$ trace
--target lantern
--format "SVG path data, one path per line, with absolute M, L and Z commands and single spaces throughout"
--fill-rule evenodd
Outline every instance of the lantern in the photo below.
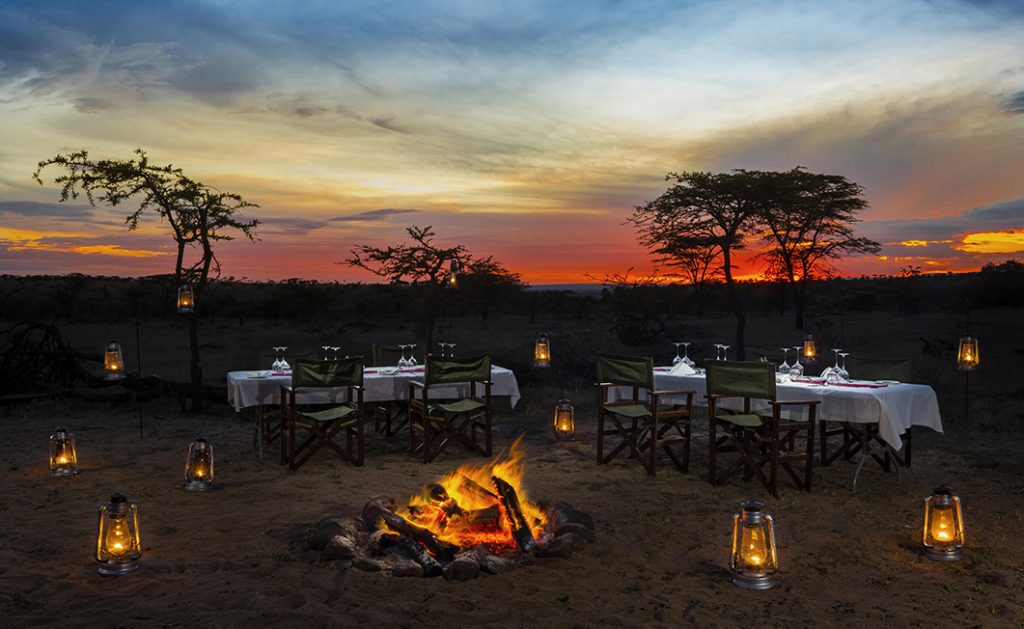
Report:
M 547 335 L 542 333 L 536 339 L 534 351 L 534 365 L 538 367 L 549 367 L 551 359 L 550 346 L 550 342 Z
M 96 558 L 100 565 L 97 572 L 104 575 L 121 575 L 138 569 L 137 561 L 142 555 L 138 523 L 138 505 L 127 500 L 125 496 L 115 493 L 110 498 L 108 502 L 100 506 L 98 512 L 98 527 L 96 553 Z
M 774 576 L 778 568 L 773 522 L 773 518 L 764 511 L 764 505 L 757 501 L 747 501 L 742 504 L 742 511 L 734 516 L 731 560 L 730 565 L 733 575 L 733 583 L 740 587 L 750 589 L 769 589 L 776 584 Z
M 964 529 L 959 497 L 953 495 L 949 486 L 941 485 L 933 489 L 933 494 L 924 501 L 923 543 L 928 558 L 939 561 L 954 561 L 962 558 L 961 549 L 964 543 Z
M 813 334 L 808 334 L 804 340 L 800 355 L 800 361 L 806 364 L 812 364 L 816 363 L 817 352 L 816 343 L 813 338 Z
M 177 296 L 177 314 L 192 314 L 194 311 L 194 305 L 195 305 L 193 292 L 191 284 L 187 283 L 184 283 L 179 286 Z
M 54 434 L 50 437 L 49 460 L 49 467 L 52 476 L 69 476 L 77 474 L 77 456 L 75 440 L 73 435 L 67 428 L 59 427 L 54 430 Z
M 979 366 L 980 360 L 978 339 L 971 336 L 963 336 L 959 342 L 957 356 L 957 362 L 959 370 L 968 371 L 973 371 Z
M 450 263 L 449 273 L 446 282 L 449 287 L 454 288 L 458 288 L 458 275 L 460 268 L 458 260 L 453 259 Z
M 556 438 L 560 439 L 574 440 L 575 431 L 574 422 L 574 408 L 569 400 L 563 399 L 558 401 L 555 409 L 553 426 Z
M 205 491 L 211 489 L 214 477 L 214 458 L 213 447 L 206 439 L 198 438 L 190 444 L 184 472 L 185 481 L 184 488 L 193 491 Z
M 108 341 L 104 355 L 104 368 L 106 380 L 119 380 L 124 378 L 124 362 L 122 352 L 118 343 L 114 341 Z

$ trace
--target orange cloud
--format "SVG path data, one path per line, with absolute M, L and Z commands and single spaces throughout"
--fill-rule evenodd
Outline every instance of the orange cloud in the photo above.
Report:
M 948 244 L 954 242 L 951 240 L 924 240 L 913 239 L 892 243 L 885 243 L 888 245 L 898 245 L 908 247 L 922 247 L 934 244 Z
M 970 253 L 995 254 L 1006 254 L 1024 252 L 1024 231 L 1013 230 L 1005 232 L 980 232 L 964 236 L 961 243 L 953 247 L 959 250 Z

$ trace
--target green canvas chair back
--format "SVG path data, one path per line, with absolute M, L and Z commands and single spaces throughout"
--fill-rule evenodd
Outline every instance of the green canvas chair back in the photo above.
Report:
M 610 383 L 625 386 L 638 386 L 650 390 L 654 390 L 653 363 L 653 358 L 647 357 L 617 355 L 613 354 L 597 353 L 597 378 L 600 383 Z
M 721 361 L 709 360 L 705 362 L 707 391 L 709 395 L 765 399 L 774 401 L 776 397 L 775 367 L 770 363 L 755 361 Z
M 435 384 L 490 381 L 491 375 L 491 359 L 489 355 L 471 357 L 445 358 L 435 358 L 428 356 L 425 369 L 425 384 L 429 386 Z
M 851 378 L 861 380 L 893 380 L 901 382 L 909 382 L 913 377 L 913 364 L 911 359 L 907 357 L 890 357 L 848 356 L 846 366 Z
M 397 365 L 402 355 L 402 351 L 398 344 L 380 344 L 374 343 L 372 346 L 372 365 L 378 367 L 392 367 Z M 418 345 L 411 353 L 417 360 L 420 364 L 424 363 L 425 352 Z M 411 355 L 407 350 L 406 356 Z
M 292 389 L 307 387 L 330 387 L 361 386 L 363 382 L 363 355 L 342 359 L 327 361 L 318 361 L 298 360 L 293 368 L 292 375 Z

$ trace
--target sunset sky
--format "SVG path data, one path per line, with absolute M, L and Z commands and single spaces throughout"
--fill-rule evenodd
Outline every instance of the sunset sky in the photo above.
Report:
M 355 243 L 382 244 L 402 240 L 407 225 L 433 225 L 442 244 L 464 243 L 476 254 L 491 254 L 532 284 L 568 283 L 627 269 L 651 270 L 650 259 L 625 221 L 634 207 L 662 193 L 667 171 L 794 168 L 843 175 L 865 187 L 868 202 L 858 233 L 886 244 L 879 256 L 844 260 L 840 268 L 847 275 L 894 273 L 911 264 L 926 271 L 973 270 L 988 262 L 1024 257 L 1024 3 L 1019 0 L 749 1 L 341 1 L 337 2 L 0 0 L 0 273 L 152 274 L 173 271 L 172 241 L 155 218 L 130 233 L 123 224 L 126 209 L 60 203 L 52 169 L 45 187 L 30 178 L 38 160 L 85 147 L 96 158 L 130 158 L 134 147 L 146 148 L 155 163 L 179 166 L 191 177 L 260 205 L 247 214 L 262 220 L 258 242 L 237 241 L 218 248 L 225 276 L 370 281 L 373 276 L 340 264 Z

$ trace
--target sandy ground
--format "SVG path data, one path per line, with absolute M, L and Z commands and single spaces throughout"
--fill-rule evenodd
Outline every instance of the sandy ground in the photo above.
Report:
M 6 626 L 184 626 L 200 622 L 213 626 L 341 626 L 371 623 L 386 626 L 463 626 L 471 623 L 516 626 L 748 625 L 925 626 L 1020 626 L 1024 621 L 1024 547 L 1020 460 L 1009 456 L 1001 435 L 916 434 L 915 464 L 899 481 L 876 466 L 867 467 L 857 496 L 848 491 L 853 467 L 845 462 L 817 470 L 811 495 L 788 488 L 766 503 L 777 516 L 782 585 L 764 593 L 732 587 L 726 572 L 731 515 L 742 499 L 767 497 L 755 482 L 712 487 L 705 481 L 706 441 L 696 441 L 694 469 L 684 475 L 664 464 L 653 480 L 627 459 L 604 467 L 594 464 L 594 434 L 586 426 L 575 443 L 554 443 L 544 435 L 545 418 L 502 413 L 496 443 L 507 446 L 524 429 L 529 447 L 527 483 L 533 498 L 570 501 L 595 516 L 599 540 L 569 559 L 550 559 L 503 574 L 460 583 L 434 579 L 404 579 L 323 565 L 303 546 L 305 530 L 323 514 L 356 515 L 367 498 L 380 494 L 405 495 L 471 457 L 456 449 L 427 466 L 406 455 L 403 440 L 371 437 L 364 469 L 321 455 L 296 473 L 288 473 L 271 454 L 260 460 L 253 449 L 251 417 L 223 409 L 210 415 L 183 415 L 168 401 L 152 400 L 143 404 L 144 439 L 139 440 L 138 417 L 131 406 L 76 402 L 39 403 L 3 415 L 0 575 L 0 605 Z M 115 490 L 139 501 L 145 553 L 140 571 L 123 577 L 99 577 L 92 556 L 96 506 Z M 923 559 L 918 551 L 922 499 L 936 482 L 949 482 L 963 498 L 969 548 L 963 562 L 944 564 Z M 199 494 L 181 490 L 181 472 L 188 441 L 201 434 L 216 444 L 218 491 Z M 78 436 L 82 473 L 72 478 L 50 478 L 45 459 L 47 436 L 56 424 L 69 424 Z
M 357 468 L 322 454 L 294 474 L 279 466 L 271 451 L 261 460 L 252 446 L 253 416 L 217 405 L 204 415 L 183 414 L 172 399 L 152 399 L 142 403 L 143 439 L 133 403 L 53 401 L 0 410 L 2 489 L 0 493 L 0 609 L 4 626 L 347 626 L 372 623 L 383 626 L 658 626 L 1024 626 L 1024 457 L 1020 456 L 1024 372 L 1018 368 L 1024 349 L 1017 312 L 986 310 L 972 320 L 984 343 L 985 370 L 972 377 L 972 421 L 962 421 L 962 375 L 950 366 L 950 355 L 925 352 L 922 340 L 956 339 L 957 314 L 896 315 L 881 313 L 818 322 L 822 336 L 832 333 L 855 352 L 872 346 L 914 354 L 920 380 L 937 388 L 946 433 L 915 432 L 914 464 L 900 479 L 872 464 L 866 468 L 856 496 L 848 491 L 854 465 L 844 462 L 817 469 L 810 495 L 785 486 L 776 501 L 754 481 L 711 487 L 706 480 L 706 440 L 696 439 L 691 472 L 679 473 L 663 462 L 653 480 L 629 459 L 596 466 L 592 382 L 579 373 L 559 392 L 556 369 L 545 375 L 517 370 L 524 398 L 515 412 L 498 402 L 496 446 L 506 446 L 526 432 L 528 489 L 533 499 L 566 500 L 595 516 L 599 539 L 570 559 L 549 559 L 514 571 L 462 583 L 342 570 L 320 562 L 304 545 L 306 529 L 324 515 L 357 515 L 367 499 L 383 493 L 401 498 L 474 457 L 455 449 L 425 466 L 406 454 L 405 438 L 369 438 L 366 467 Z M 269 366 L 270 345 L 285 344 L 313 349 L 326 342 L 354 348 L 366 339 L 339 327 L 254 321 L 205 323 L 201 332 L 207 381 L 220 383 L 226 370 Z M 731 586 L 726 572 L 731 517 L 743 499 L 763 499 L 776 517 L 782 575 L 780 587 L 764 593 Z M 498 318 L 486 324 L 466 320 L 443 333 L 465 350 L 488 349 L 500 365 L 525 354 L 536 328 L 555 332 L 557 353 L 573 342 L 609 343 L 604 322 L 515 322 Z M 97 506 L 116 490 L 139 502 L 144 555 L 140 571 L 123 577 L 100 577 L 92 557 Z M 922 499 L 939 483 L 949 483 L 962 498 L 967 529 L 966 558 L 959 563 L 933 563 L 919 554 Z M 141 331 L 144 371 L 183 381 L 187 354 L 181 322 L 145 322 Z M 216 445 L 218 491 L 200 495 L 180 489 L 187 443 L 202 435 Z M 51 478 L 46 465 L 47 437 L 57 425 L 68 425 L 78 437 L 82 474 L 72 478 Z M 86 324 L 64 327 L 75 348 L 99 350 L 108 337 L 123 341 L 130 369 L 135 369 L 134 326 Z M 565 392 L 577 400 L 579 435 L 575 443 L 555 443 L 546 435 L 553 401 Z M 794 335 L 789 318 L 751 317 L 751 345 L 792 345 Z M 707 341 L 727 339 L 731 321 L 724 319 L 674 323 L 678 337 Z M 383 336 L 390 324 L 380 323 L 380 341 L 406 341 L 409 329 Z M 661 342 L 652 351 L 672 351 Z

